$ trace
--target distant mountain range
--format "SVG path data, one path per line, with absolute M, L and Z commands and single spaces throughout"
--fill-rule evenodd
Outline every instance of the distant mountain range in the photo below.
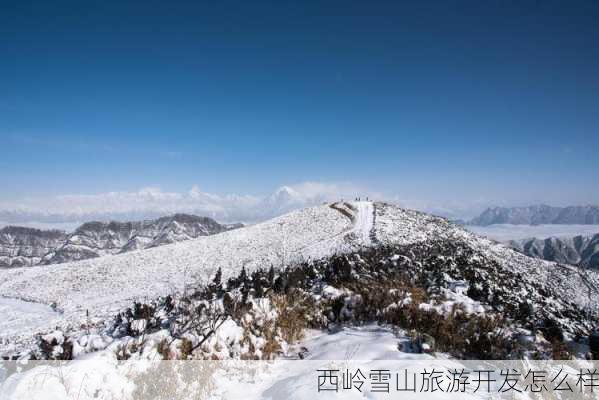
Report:
M 8 226 L 0 229 L 0 267 L 15 267 L 54 264 L 98 257 L 103 255 L 123 253 L 134 250 L 143 249 L 215 234 L 237 228 L 244 225 L 240 224 L 223 225 L 210 218 L 184 214 L 177 214 L 157 219 L 133 222 L 86 222 L 70 234 L 56 230 L 43 230 L 14 226 Z
M 599 206 L 579 206 L 557 207 L 542 205 L 535 205 L 526 207 L 511 207 L 513 208 L 500 207 L 488 208 L 479 216 L 471 220 L 468 224 L 472 225 L 485 226 L 495 224 L 534 225 L 547 224 L 599 224 Z
M 545 239 L 539 239 L 533 238 L 521 240 L 513 240 L 508 242 L 508 245 L 518 251 L 529 256 L 556 262 L 582 266 L 588 268 L 599 268 L 599 233 L 592 236 L 577 236 L 570 238 L 557 238 L 553 237 Z

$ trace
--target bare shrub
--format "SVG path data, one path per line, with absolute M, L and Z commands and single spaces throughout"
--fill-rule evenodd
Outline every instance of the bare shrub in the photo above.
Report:
M 268 321 L 270 322 L 265 323 L 262 330 L 265 343 L 262 349 L 262 360 L 271 360 L 278 354 L 282 351 L 281 345 L 280 345 L 277 334 L 276 325 L 274 322 Z
M 184 359 L 188 359 L 191 355 L 194 349 L 192 342 L 188 339 L 184 337 L 181 341 L 179 348 L 181 353 L 181 359 L 186 360 Z
M 161 355 L 163 360 L 168 360 L 171 358 L 169 342 L 166 338 L 163 338 L 157 345 L 157 349 L 156 347 L 157 353 Z
M 313 298 L 308 294 L 298 289 L 291 289 L 287 294 L 281 295 L 272 295 L 271 300 L 273 305 L 277 311 L 278 316 L 276 322 L 276 326 L 283 339 L 289 343 L 293 343 L 303 338 L 304 331 L 314 319 L 313 314 L 316 308 Z
M 194 351 L 202 346 L 222 325 L 229 317 L 227 313 L 213 302 L 208 303 L 202 302 L 197 305 L 198 306 L 186 308 L 175 324 L 171 333 L 173 338 L 171 343 L 177 339 L 185 340 L 184 336 L 188 334 L 199 338 L 198 342 L 194 345 L 189 350 L 187 355 L 191 355 Z

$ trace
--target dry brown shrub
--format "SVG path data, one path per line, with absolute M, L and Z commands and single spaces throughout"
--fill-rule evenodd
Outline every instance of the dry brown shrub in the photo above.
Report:
M 298 289 L 292 289 L 286 294 L 278 295 L 274 293 L 271 297 L 271 301 L 277 312 L 276 327 L 285 341 L 289 343 L 293 343 L 303 338 L 304 331 L 308 326 L 316 307 L 311 296 Z

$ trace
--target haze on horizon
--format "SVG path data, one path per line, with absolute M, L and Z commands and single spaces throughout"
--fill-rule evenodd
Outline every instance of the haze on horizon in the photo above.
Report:
M 242 207 L 270 198 L 281 185 L 288 185 L 306 202 L 360 194 L 457 217 L 470 217 L 489 205 L 578 205 L 599 203 L 597 146 L 599 137 L 599 2 L 556 2 L 388 2 L 369 3 L 354 1 L 317 3 L 265 2 L 155 2 L 84 3 L 58 1 L 5 4 L 0 15 L 0 183 L 0 210 L 67 211 L 83 207 L 99 213 L 114 201 L 112 213 L 136 203 L 159 214 L 165 204 L 186 204 L 194 199 L 202 204 Z

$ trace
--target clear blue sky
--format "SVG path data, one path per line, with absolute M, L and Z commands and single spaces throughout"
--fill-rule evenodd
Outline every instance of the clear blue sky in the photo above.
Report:
M 131 190 L 154 184 L 168 190 L 187 190 L 193 183 L 210 192 L 264 193 L 281 184 L 305 181 L 349 181 L 382 191 L 415 198 L 457 200 L 479 197 L 510 201 L 539 199 L 555 203 L 599 203 L 599 2 L 478 1 L 468 2 L 272 1 L 197 1 L 189 2 L 143 1 L 3 2 L 0 19 L 0 197 Z

